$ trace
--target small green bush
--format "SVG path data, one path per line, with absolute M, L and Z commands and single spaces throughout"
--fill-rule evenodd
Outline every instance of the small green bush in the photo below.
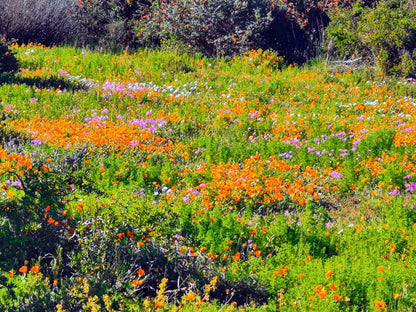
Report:
M 387 1 L 383 0 L 378 2 L 374 8 L 367 7 L 360 2 L 355 3 L 351 8 L 341 9 L 335 14 L 331 14 L 331 22 L 328 28 L 328 33 L 330 41 L 335 47 L 338 56 L 354 58 L 359 57 L 373 65 L 378 76 L 383 77 L 387 75 L 415 76 L 416 72 L 416 13 L 415 9 L 411 7 L 410 1 Z

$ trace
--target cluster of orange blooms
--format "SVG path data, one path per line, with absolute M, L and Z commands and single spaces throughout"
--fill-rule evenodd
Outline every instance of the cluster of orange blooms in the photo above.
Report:
M 28 171 L 32 169 L 32 164 L 31 159 L 19 154 L 15 153 L 10 153 L 0 147 L 0 175 L 7 173 L 13 172 L 19 174 L 17 175 L 24 176 L 24 171 Z
M 215 194 L 215 200 L 220 203 L 225 201 L 234 200 L 237 204 L 243 197 L 247 200 L 253 199 L 260 200 L 265 203 L 278 202 L 286 198 L 290 198 L 293 201 L 300 204 L 305 204 L 307 200 L 315 200 L 319 198 L 318 192 L 329 190 L 327 185 L 330 168 L 319 174 L 317 170 L 307 167 L 302 170 L 300 166 L 296 165 L 289 165 L 287 161 L 279 159 L 274 155 L 266 160 L 260 160 L 260 154 L 257 154 L 245 160 L 243 164 L 233 163 L 228 163 L 216 165 L 212 165 L 209 169 L 212 177 L 212 182 L 205 183 L 205 190 L 202 194 L 207 195 L 211 195 Z M 297 180 L 292 178 L 297 176 Z
M 25 262 L 25 265 L 21 266 L 18 271 L 19 271 L 19 273 L 25 274 L 29 272 L 35 273 L 36 274 L 40 272 L 40 266 L 36 265 L 32 266 L 29 271 L 29 267 L 27 266 L 27 262 Z M 14 272 L 13 270 L 8 273 L 7 274 L 8 277 L 13 277 L 15 273 Z
M 40 140 L 53 146 L 57 146 L 71 149 L 87 145 L 94 146 L 107 146 L 113 149 L 120 150 L 135 147 L 148 152 L 167 153 L 173 149 L 173 143 L 146 130 L 139 129 L 136 127 L 113 122 L 107 122 L 105 126 L 99 126 L 94 123 L 86 125 L 69 121 L 65 119 L 55 120 L 51 120 L 45 117 L 36 117 L 32 120 L 14 121 L 11 126 L 14 131 L 32 133 L 32 137 Z

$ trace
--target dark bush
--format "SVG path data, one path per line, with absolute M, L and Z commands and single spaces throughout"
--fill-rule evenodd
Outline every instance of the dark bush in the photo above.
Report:
M 276 52 L 288 62 L 302 64 L 316 56 L 320 48 L 320 41 L 314 39 L 314 37 L 309 35 L 297 22 L 287 17 L 286 12 L 281 9 L 273 11 L 273 20 L 270 26 L 263 34 L 263 45 L 259 47 L 265 50 L 269 49 Z
M 156 47 L 166 44 L 171 45 L 180 44 L 209 56 L 226 55 L 231 55 L 264 46 L 263 32 L 271 25 L 273 8 L 270 1 L 266 0 L 258 1 L 227 1 L 223 0 L 203 1 L 193 0 L 187 1 L 167 0 L 155 3 L 150 14 L 143 16 L 136 30 L 139 42 L 143 45 L 148 45 Z
M 147 12 L 151 5 L 151 0 L 78 0 L 72 15 L 78 22 L 80 26 L 79 41 L 83 44 L 108 48 L 117 48 L 132 47 L 136 46 L 136 38 L 134 35 L 134 28 L 138 19 Z
M 21 43 L 34 42 L 38 42 L 49 45 L 71 42 L 74 40 L 78 29 L 76 22 L 71 16 L 71 11 L 75 4 L 75 0 L 8 0 L 6 1 L 1 1 L 0 8 L 0 33 L 7 38 L 11 38 L 18 39 Z

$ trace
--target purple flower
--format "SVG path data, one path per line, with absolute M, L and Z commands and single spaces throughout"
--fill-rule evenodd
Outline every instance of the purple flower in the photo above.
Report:
M 12 186 L 17 187 L 18 187 L 18 188 L 22 186 L 22 184 L 20 180 L 16 180 L 18 181 L 12 181 L 11 184 Z
M 416 182 L 413 182 L 409 184 L 407 183 L 406 182 L 405 186 L 408 190 L 409 192 L 413 192 L 416 188 Z
M 345 177 L 336 171 L 331 171 L 329 175 L 334 178 L 339 178 L 343 179 L 341 178 Z
M 396 189 L 391 192 L 389 192 L 389 195 L 397 195 L 398 194 L 398 190 Z
M 34 145 L 42 145 L 44 142 L 42 140 L 38 139 L 34 139 L 30 142 Z
M 103 84 L 102 89 L 102 90 L 106 91 L 107 90 L 114 90 L 115 86 L 115 84 L 111 82 L 107 81 Z

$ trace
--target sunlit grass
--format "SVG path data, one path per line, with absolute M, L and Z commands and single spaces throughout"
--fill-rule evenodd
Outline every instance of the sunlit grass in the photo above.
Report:
M 410 310 L 415 299 L 414 278 L 416 269 L 414 193 L 415 187 L 415 83 L 404 80 L 373 81 L 368 71 L 336 72 L 321 62 L 301 68 L 288 64 L 269 52 L 253 51 L 232 59 L 212 59 L 169 51 L 143 51 L 113 55 L 69 48 L 49 48 L 31 45 L 13 48 L 22 67 L 15 77 L 8 77 L 0 86 L 0 100 L 3 116 L 1 137 L 3 144 L 0 167 L 0 216 L 4 227 L 0 232 L 1 252 L 7 256 L 0 263 L 0 267 L 9 284 L 0 297 L 3 306 L 12 309 L 14 303 L 27 307 L 40 303 L 57 310 L 96 309 L 131 311 L 162 309 L 192 311 L 197 309 L 209 311 L 226 310 L 303 311 Z M 29 282 L 44 288 L 44 295 L 30 290 L 19 296 L 10 289 L 24 289 Z M 39 265 L 39 273 L 28 270 Z

